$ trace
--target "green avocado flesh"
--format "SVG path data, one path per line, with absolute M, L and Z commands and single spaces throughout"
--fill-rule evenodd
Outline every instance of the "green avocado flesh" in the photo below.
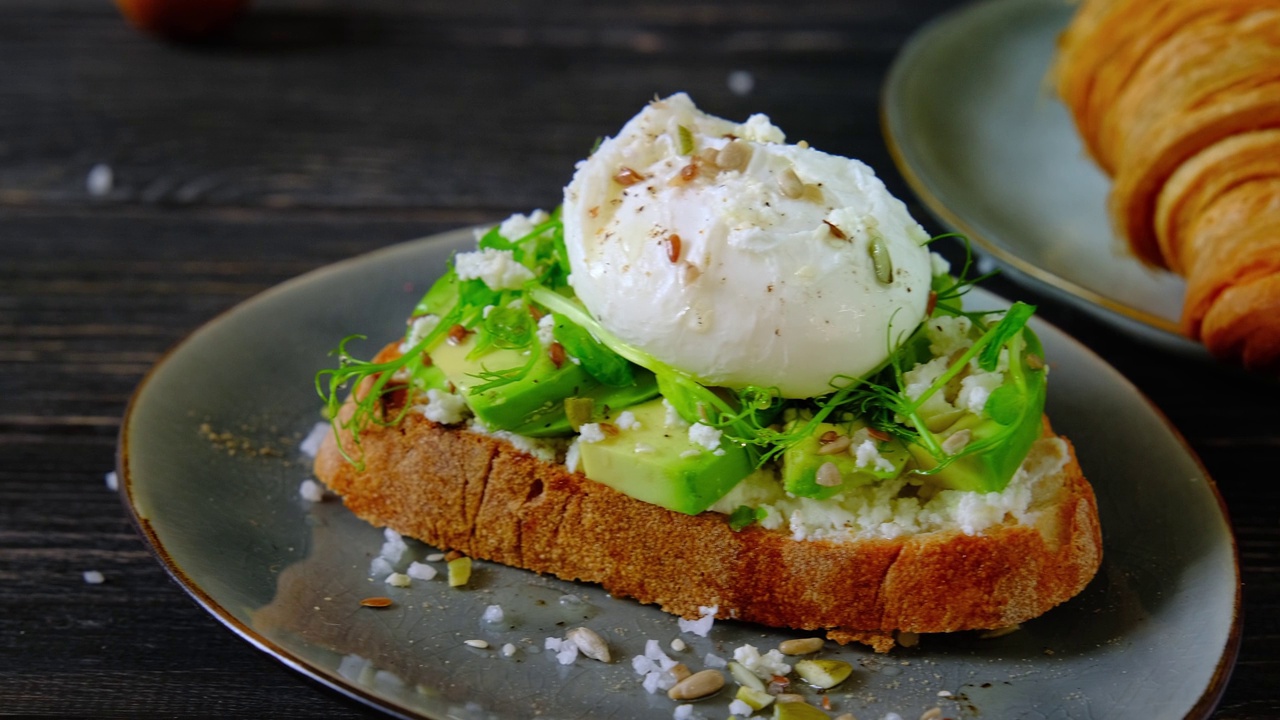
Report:
M 1013 426 L 1013 432 L 996 446 L 966 455 L 962 455 L 929 476 L 934 484 L 958 490 L 984 492 L 1000 492 L 1004 489 L 1029 452 L 1033 444 L 1043 433 L 1043 418 L 1045 398 L 1045 372 L 1028 367 L 1024 355 L 1019 354 L 1020 360 L 1010 373 L 1017 373 L 1026 381 L 1025 403 L 1014 410 L 996 408 L 1000 390 L 993 393 L 986 406 L 987 418 L 966 413 L 938 434 L 944 441 L 955 433 L 967 430 L 971 436 L 967 446 L 976 445 Z M 928 473 L 940 464 L 926 448 L 913 444 L 908 447 L 920 473 Z M 1026 341 L 1031 354 L 1041 357 L 1043 352 L 1035 335 L 1027 332 Z M 1006 378 L 1005 387 L 1009 387 L 1010 379 Z
M 786 450 L 783 455 L 781 475 L 785 490 L 795 496 L 819 499 L 829 498 L 844 490 L 895 477 L 901 473 L 910 456 L 899 441 L 893 440 L 876 443 L 880 456 L 893 465 L 891 470 L 878 469 L 873 462 L 865 467 L 858 467 L 855 455 L 848 451 L 823 455 L 818 452 L 823 448 L 822 435 L 831 432 L 848 437 L 867 426 L 860 419 L 844 424 L 819 423 L 801 440 Z M 816 480 L 818 469 L 830 461 L 840 472 L 842 482 L 838 485 L 826 486 L 818 484 Z M 806 421 L 798 420 L 787 425 L 787 432 L 792 432 Z M 851 449 L 856 452 L 856 444 Z
M 633 498 L 679 512 L 692 515 L 706 510 L 755 469 L 747 448 L 724 440 L 719 445 L 724 454 L 718 455 L 689 440 L 687 427 L 666 427 L 666 410 L 660 398 L 629 408 L 640 425 L 593 443 L 579 442 L 581 468 L 588 478 L 609 486 Z
M 506 430 L 533 438 L 569 434 L 572 429 L 565 415 L 564 399 L 570 397 L 591 397 L 597 407 L 621 408 L 655 397 L 657 386 L 652 373 L 636 371 L 634 384 L 623 387 L 604 386 L 592 378 L 577 364 L 565 360 L 558 369 L 546 353 L 541 353 L 523 378 L 499 387 L 483 390 L 475 389 L 486 381 L 479 374 L 524 366 L 529 358 L 519 350 L 495 349 L 476 358 L 467 358 L 475 346 L 475 336 L 470 336 L 458 345 L 444 340 L 429 352 L 433 362 L 465 398 L 474 415 L 491 428 Z

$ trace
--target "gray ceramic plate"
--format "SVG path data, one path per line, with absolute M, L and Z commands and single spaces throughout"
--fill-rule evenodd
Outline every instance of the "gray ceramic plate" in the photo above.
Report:
M 915 34 L 897 58 L 885 84 L 882 103 L 884 132 L 899 168 L 930 211 L 946 225 L 966 235 L 1019 279 L 1028 281 L 1123 328 L 1170 349 L 1206 356 L 1202 348 L 1179 333 L 1178 322 L 1186 285 L 1176 275 L 1144 266 L 1125 250 L 1112 231 L 1105 208 L 1109 181 L 1087 156 L 1065 107 L 1057 100 L 1049 74 L 1057 36 L 1067 24 L 1075 7 L 1063 0 L 987 0 L 940 18 Z
M 338 502 L 304 503 L 297 490 L 310 473 L 298 441 L 318 420 L 313 374 L 330 363 L 327 353 L 343 336 L 358 331 L 383 340 L 403 332 L 402 319 L 453 251 L 472 240 L 466 231 L 398 246 L 306 275 L 259 296 L 213 321 L 173 350 L 141 384 L 125 420 L 119 454 L 125 497 L 139 527 L 169 572 L 203 607 L 247 641 L 301 672 L 393 714 L 432 718 L 670 718 L 674 702 L 644 692 L 628 661 L 652 637 L 666 645 L 679 634 L 674 619 L 650 607 L 607 597 L 601 590 L 480 562 L 470 587 L 452 591 L 439 578 L 399 590 L 368 579 L 371 558 L 378 554 L 383 533 L 354 519 Z M 872 719 L 893 711 L 912 718 L 937 705 L 950 717 L 1106 718 L 1207 716 L 1226 682 L 1237 644 L 1238 581 L 1233 539 L 1213 484 L 1172 427 L 1130 384 L 1098 358 L 1051 326 L 1037 324 L 1052 364 L 1050 412 L 1058 429 L 1072 437 L 1099 497 L 1106 553 L 1101 573 L 1082 595 L 1008 636 L 984 641 L 969 633 L 923 639 L 919 647 L 880 657 L 862 648 L 829 648 L 825 654 L 846 658 L 859 668 L 855 676 L 830 695 L 836 709 Z M 743 642 L 771 648 L 791 633 L 719 621 L 706 639 L 685 635 L 690 650 L 673 654 L 697 670 L 708 652 L 728 657 Z M 600 630 L 621 660 L 607 666 L 588 659 L 563 667 L 541 651 L 544 639 L 583 623 Z M 729 698 L 724 696 L 698 705 L 703 718 L 727 718 Z M 513 658 L 463 644 L 470 638 L 519 647 Z M 384 594 L 397 602 L 386 610 L 361 609 L 359 599 Z M 498 626 L 481 621 L 482 612 L 491 604 L 503 606 L 507 619 Z M 431 550 L 414 544 L 410 553 L 419 560 Z

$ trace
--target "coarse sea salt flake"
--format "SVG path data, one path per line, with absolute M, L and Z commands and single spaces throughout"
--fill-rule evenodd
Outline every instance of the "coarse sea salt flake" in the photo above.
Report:
M 678 626 L 681 632 L 688 632 L 703 637 L 707 636 L 713 625 L 718 609 L 718 605 L 713 606 L 700 606 L 699 609 L 701 616 L 698 620 L 687 620 L 682 618 L 678 619 Z
M 302 441 L 299 446 L 299 451 L 309 457 L 315 457 L 323 440 L 333 430 L 329 422 L 317 422 Z
M 484 622 L 494 624 L 503 622 L 505 615 L 503 608 L 499 605 L 494 604 L 486 607 L 481 618 Z
M 114 184 L 114 174 L 112 168 L 103 162 L 92 166 L 86 178 L 86 189 L 92 197 L 104 197 L 112 191 Z
M 105 483 L 108 489 L 112 491 L 118 491 L 118 477 L 116 471 L 112 471 L 105 474 Z
M 82 576 L 85 583 L 93 585 L 101 584 L 105 582 L 105 576 L 100 571 L 92 570 L 84 571 Z
M 324 495 L 324 491 L 322 486 L 314 480 L 306 479 L 301 482 L 299 489 L 299 494 L 302 499 L 312 503 L 322 502 Z
M 437 569 L 430 565 L 423 563 L 415 562 L 410 563 L 409 567 L 407 568 L 406 573 L 411 578 L 423 580 L 433 580 L 438 574 Z
M 408 547 L 402 537 L 395 531 L 387 527 L 384 531 L 385 541 L 381 547 L 379 555 L 385 558 L 393 564 L 399 562 Z
M 385 557 L 377 556 L 371 561 L 369 575 L 372 577 L 384 577 L 395 571 L 394 567 Z
M 560 665 L 569 665 L 574 663 L 579 653 L 578 647 L 572 643 L 564 643 L 561 647 L 560 651 L 556 653 L 556 658 Z
M 396 572 L 391 572 L 386 578 L 384 582 L 388 585 L 403 588 L 409 587 L 412 583 L 408 575 Z

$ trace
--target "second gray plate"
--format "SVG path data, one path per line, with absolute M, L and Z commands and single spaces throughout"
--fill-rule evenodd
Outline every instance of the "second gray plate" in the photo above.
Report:
M 1207 357 L 1202 347 L 1180 334 L 1178 322 L 1185 290 L 1184 280 L 1168 272 L 1147 267 L 1131 255 L 1112 231 L 1105 204 L 1110 182 L 1087 156 L 1065 107 L 1056 99 L 1050 74 L 1057 38 L 1070 19 L 1074 6 L 1062 0 L 985 0 L 938 19 L 914 35 L 896 59 L 885 84 L 882 104 L 884 133 L 899 168 L 930 211 L 952 229 L 966 235 L 1018 279 L 1029 282 L 1136 335 L 1171 350 Z

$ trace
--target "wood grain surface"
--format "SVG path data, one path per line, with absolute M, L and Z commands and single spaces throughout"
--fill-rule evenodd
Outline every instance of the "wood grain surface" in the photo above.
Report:
M 687 89 L 706 109 L 731 118 L 764 111 L 797 139 L 869 162 L 900 197 L 912 197 L 893 167 L 879 131 L 878 101 L 885 70 L 908 35 L 933 17 L 960 4 L 951 0 L 536 2 L 401 2 L 394 0 L 260 0 L 228 37 L 197 45 L 172 44 L 141 35 L 123 22 L 107 0 L 8 0 L 0 12 L 0 715 L 154 717 L 377 717 L 376 713 L 287 669 L 217 624 L 169 580 L 102 481 L 113 465 L 120 419 L 134 386 L 166 350 L 210 318 L 270 286 L 320 266 L 400 241 L 556 203 L 574 162 L 654 95 Z M 1244 583 L 1244 634 L 1238 663 L 1215 718 L 1280 718 L 1280 384 L 1161 352 L 1024 288 L 997 279 L 990 289 L 1040 303 L 1044 315 L 1108 360 L 1152 398 L 1199 453 L 1226 498 L 1237 536 Z M 106 193 L 90 194 L 87 175 L 98 163 L 110 166 L 114 181 Z M 744 95 L 731 92 L 727 79 L 733 71 L 749 71 L 755 86 Z M 942 231 L 916 203 L 908 204 L 930 231 Z M 101 570 L 108 582 L 88 586 L 84 570 Z

